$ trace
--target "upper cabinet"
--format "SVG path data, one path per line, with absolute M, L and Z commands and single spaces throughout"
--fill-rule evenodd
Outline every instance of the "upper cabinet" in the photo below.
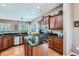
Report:
M 57 16 L 51 16 L 50 19 L 50 29 L 53 30 L 57 28 Z
M 43 18 L 40 23 L 41 27 L 40 25 L 41 29 L 42 30 L 44 26 L 43 27 L 44 23 Z
M 44 25 L 49 25 L 50 17 L 51 16 L 45 16 L 47 17 L 43 17 Z
M 51 30 L 56 30 L 61 29 L 62 31 L 63 27 L 63 11 L 61 9 L 58 13 L 58 14 L 51 16 L 52 15 L 45 16 L 41 19 L 40 24 L 40 28 L 41 30 L 45 30 L 46 31 L 50 29 Z
M 50 21 L 50 16 L 49 15 L 44 17 L 43 17 L 42 21 L 43 25 L 43 30 L 47 31 L 48 30 L 50 26 L 49 27 Z
M 59 29 L 63 29 L 63 14 L 61 14 L 57 16 L 57 25 L 58 23 L 57 28 Z
M 59 29 L 63 29 L 63 12 L 62 11 L 58 11 L 60 12 L 56 15 L 50 17 L 50 29 L 52 30 Z

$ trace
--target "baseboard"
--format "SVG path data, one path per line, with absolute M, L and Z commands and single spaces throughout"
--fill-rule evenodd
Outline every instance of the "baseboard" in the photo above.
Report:
M 73 52 L 72 52 L 66 56 L 71 56 L 69 55 L 73 54 L 77 56 L 79 56 L 79 55 Z

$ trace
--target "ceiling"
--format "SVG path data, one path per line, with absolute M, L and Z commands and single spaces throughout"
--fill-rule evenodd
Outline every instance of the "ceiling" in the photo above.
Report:
M 29 21 L 33 20 L 38 17 L 42 15 L 52 9 L 53 9 L 59 5 L 61 4 L 57 3 L 6 3 L 4 4 L 0 3 L 0 19 L 7 19 L 11 20 L 24 21 Z

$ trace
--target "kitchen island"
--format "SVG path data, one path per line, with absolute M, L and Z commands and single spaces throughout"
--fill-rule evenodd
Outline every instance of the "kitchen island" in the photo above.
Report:
M 28 56 L 47 56 L 48 54 L 48 40 L 46 38 L 45 40 L 41 39 L 37 36 L 32 36 L 32 38 L 28 40 L 26 40 L 25 48 L 26 47 L 25 49 L 27 57 Z

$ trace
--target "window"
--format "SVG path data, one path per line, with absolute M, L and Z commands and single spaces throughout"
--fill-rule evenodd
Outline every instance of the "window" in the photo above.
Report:
M 13 29 L 12 30 L 12 25 L 7 23 L 0 23 L 0 31 L 12 31 Z
M 28 31 L 29 23 L 21 22 L 19 22 L 18 25 L 18 30 L 24 32 L 24 31 Z

